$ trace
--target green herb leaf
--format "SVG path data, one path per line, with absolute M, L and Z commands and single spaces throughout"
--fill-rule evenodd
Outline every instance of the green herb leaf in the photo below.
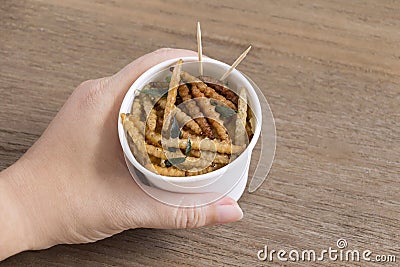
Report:
M 165 77 L 166 82 L 170 83 L 171 79 L 171 76 L 166 76 L 168 77 Z
M 153 88 L 151 89 L 145 89 L 140 91 L 140 93 L 142 93 L 154 96 L 163 96 L 168 93 L 168 88 Z
M 174 116 L 173 119 L 170 131 L 170 137 L 173 138 L 177 138 L 179 137 L 181 133 L 179 125 L 176 119 L 176 116 Z
M 173 147 L 169 147 L 166 149 L 170 152 L 176 152 L 177 150 L 177 148 Z
M 192 149 L 192 146 L 191 141 L 189 136 L 188 138 L 187 145 L 185 150 L 185 154 L 187 157 L 190 153 Z
M 227 118 L 237 113 L 236 111 L 228 107 L 224 106 L 217 105 L 215 108 L 215 109 L 219 114 L 220 112 L 221 118 Z
M 211 105 L 216 106 L 218 105 L 217 101 L 213 99 L 211 99 L 210 102 Z
M 165 163 L 166 167 L 169 167 L 173 165 L 177 165 L 184 162 L 187 159 L 184 157 L 180 157 L 176 158 L 172 158 L 167 160 L 165 160 Z

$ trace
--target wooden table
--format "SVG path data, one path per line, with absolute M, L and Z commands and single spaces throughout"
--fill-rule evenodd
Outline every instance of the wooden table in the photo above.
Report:
M 158 230 L 144 229 L 132 230 L 93 244 L 77 245 L 61 245 L 41 252 L 26 252 L 6 260 L 1 266 L 120 265 L 176 266 L 181 265 L 206 266 L 264 266 L 269 263 L 257 260 L 257 252 L 266 245 L 271 249 L 313 249 L 317 251 L 331 247 L 336 248 L 338 238 L 346 238 L 349 249 L 370 250 L 377 254 L 394 254 L 400 262 L 400 192 L 399 188 L 400 168 L 400 2 L 396 1 L 237 1 L 160 1 L 92 1 L 70 0 L 56 1 L 2 0 L 0 6 L 0 169 L 6 168 L 18 159 L 38 138 L 76 86 L 85 80 L 112 74 L 137 57 L 161 47 L 196 49 L 195 27 L 198 20 L 202 22 L 204 53 L 230 64 L 250 43 L 254 48 L 239 68 L 247 74 L 260 86 L 269 102 L 276 120 L 277 146 L 275 160 L 267 180 L 255 194 L 245 193 L 239 202 L 245 213 L 243 220 L 235 224 L 192 230 Z M 323 261 L 327 264 L 354 266 L 367 263 Z

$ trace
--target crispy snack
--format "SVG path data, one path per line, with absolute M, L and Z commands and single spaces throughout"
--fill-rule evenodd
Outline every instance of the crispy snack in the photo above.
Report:
M 201 170 L 205 168 L 211 164 L 212 162 L 206 159 L 199 158 L 193 157 L 186 157 L 185 161 L 179 164 L 179 168 L 180 167 L 183 169 L 193 171 Z
M 180 74 L 182 79 L 190 83 L 193 83 L 199 85 L 199 86 L 204 88 L 206 85 L 198 78 L 192 75 L 185 71 L 181 71 Z
M 184 138 L 186 139 L 190 137 L 191 138 L 196 138 L 201 136 L 193 133 L 191 133 L 191 132 L 184 129 L 181 129 L 181 136 L 179 137 Z
M 199 158 L 201 155 L 201 153 L 205 153 L 204 154 L 208 160 L 210 156 L 206 156 L 211 154 L 211 157 L 214 154 L 209 152 L 211 151 L 202 151 L 200 154 L 200 151 L 195 147 L 199 147 L 198 143 L 203 142 L 204 140 L 205 144 L 207 144 L 209 139 L 200 137 L 201 136 L 193 136 L 192 134 L 191 139 L 192 145 L 192 149 L 190 155 L 190 156 Z M 146 133 L 146 138 L 152 143 L 156 144 L 160 144 L 162 136 L 158 133 L 152 133 L 148 132 L 150 133 Z M 229 155 L 225 154 L 219 154 L 223 152 L 215 154 L 214 162 L 217 163 L 225 164 L 229 163 Z M 237 146 L 233 146 L 233 151 L 234 153 L 243 149 Z M 186 148 L 186 145 L 182 145 L 181 148 L 184 149 Z M 188 136 L 184 137 L 183 135 L 182 137 L 187 140 Z M 211 140 L 209 140 L 215 143 L 217 143 L 217 141 Z M 171 139 L 170 143 L 175 141 Z M 176 143 L 175 145 L 171 147 L 177 147 Z M 224 142 L 222 146 L 226 146 Z M 194 145 L 193 142 L 197 142 Z M 209 149 L 212 150 L 214 149 Z
M 205 174 L 213 171 L 218 169 L 222 167 L 222 165 L 220 164 L 215 164 L 211 166 L 209 166 L 206 168 L 202 170 L 196 171 L 186 171 L 186 176 L 191 176 Z
M 150 131 L 155 131 L 157 123 L 157 116 L 156 111 L 157 110 L 153 109 L 153 105 L 148 95 L 142 94 L 143 109 L 144 109 L 146 116 L 146 123 Z
M 190 153 L 190 155 L 194 157 L 198 157 L 199 158 L 202 154 L 206 159 L 211 160 L 209 159 L 213 160 L 214 163 L 224 164 L 225 165 L 229 163 L 229 155 L 225 154 L 216 153 L 209 151 L 204 151 L 200 152 L 199 150 L 194 150 L 192 149 Z
M 173 111 L 175 114 L 177 121 L 185 125 L 196 133 L 200 135 L 202 131 L 199 125 L 189 116 L 179 108 L 174 106 L 173 107 Z M 159 104 L 162 108 L 166 108 L 166 104 L 167 100 L 163 99 L 160 99 L 158 102 Z M 164 122 L 166 118 L 164 112 Z
M 143 155 L 140 154 L 138 150 L 136 145 L 134 143 L 132 139 L 132 138 L 128 137 L 130 138 L 127 138 L 128 144 L 130 149 L 135 156 L 138 162 L 140 162 L 142 165 L 144 162 L 144 160 Z
M 188 101 L 185 105 L 186 109 L 191 117 L 194 118 L 200 127 L 202 131 L 208 138 L 213 139 L 214 135 L 210 125 L 209 124 L 200 109 L 197 105 L 195 101 L 190 101 L 192 98 L 189 89 L 186 84 L 182 84 L 184 85 L 179 86 L 179 95 L 182 97 L 183 101 Z
M 219 94 L 212 88 L 207 86 L 204 82 L 197 78 L 184 71 L 181 71 L 181 78 L 191 83 L 195 84 L 202 93 L 209 98 L 212 98 L 219 101 L 223 103 L 229 107 L 235 110 L 237 109 L 236 107 L 232 102 L 228 100 L 223 96 Z
M 137 153 L 138 153 L 140 158 L 143 159 L 143 163 L 146 163 L 148 160 L 148 158 L 145 146 L 145 141 L 143 136 L 140 132 L 139 127 L 135 126 L 134 120 L 128 118 L 132 116 L 127 116 L 125 113 L 121 114 L 121 118 L 125 132 L 129 133 L 128 134 L 131 138 L 137 149 Z
M 139 99 L 135 97 L 134 101 L 133 101 L 131 109 L 131 113 L 130 114 L 135 117 L 139 119 L 141 117 L 142 107 L 140 103 L 140 100 Z
M 161 134 L 155 132 L 147 131 L 146 132 L 145 136 L 147 141 L 151 144 L 155 146 L 160 147 L 161 145 Z
M 238 97 L 236 93 L 235 93 L 227 86 L 220 81 L 212 77 L 208 76 L 200 76 L 199 79 L 203 81 L 205 83 L 210 87 L 212 88 L 217 92 L 222 95 L 227 99 L 229 100 L 237 106 L 238 104 Z
M 130 114 L 126 114 L 126 116 L 125 120 L 132 122 L 137 129 L 138 133 L 141 133 L 139 134 L 144 135 L 145 129 L 145 124 L 142 120 L 141 122 L 140 116 L 139 118 L 134 116 Z
M 180 163 L 179 166 L 185 169 L 190 169 L 188 168 L 195 170 L 200 168 L 201 169 L 210 165 L 211 161 L 208 160 L 195 157 L 189 157 L 186 157 L 184 162 Z M 164 152 L 162 148 L 157 147 L 147 144 L 146 145 L 146 150 L 148 154 L 161 160 L 167 160 L 168 158 L 166 154 Z
M 177 65 L 175 66 L 172 74 L 171 77 L 167 99 L 165 107 L 164 116 L 164 122 L 167 119 L 174 107 L 176 100 L 177 92 L 180 80 L 180 76 L 181 68 L 183 61 L 180 59 L 177 63 Z
M 221 102 L 233 109 L 236 110 L 237 108 L 234 104 L 223 96 L 217 93 L 213 88 L 207 86 L 203 88 L 205 89 L 203 90 L 200 89 L 207 97 L 212 98 Z
M 164 153 L 163 149 L 152 145 L 146 144 L 145 143 L 146 152 L 150 155 L 151 155 L 160 159 L 167 159 L 166 155 Z
M 161 164 L 161 160 L 158 158 L 154 156 L 150 155 L 149 156 L 150 160 L 153 165 L 157 165 Z
M 203 113 L 207 116 L 208 120 L 212 126 L 213 126 L 221 140 L 225 141 L 229 141 L 229 137 L 227 133 L 225 128 L 223 126 L 223 121 L 220 120 L 220 116 L 218 112 L 215 110 L 215 106 L 211 105 L 210 100 L 209 98 L 205 98 L 204 94 L 199 90 L 195 84 L 193 84 L 192 87 L 192 92 L 193 96 L 197 98 L 202 98 L 197 102 L 200 107 Z
M 204 150 L 217 152 L 227 154 L 238 154 L 244 150 L 245 146 L 232 145 L 231 143 L 223 141 L 212 140 L 212 139 L 198 137 L 191 140 L 192 149 L 197 150 Z M 187 139 L 178 139 L 178 141 L 171 139 L 164 140 L 167 147 L 173 147 L 178 148 L 185 149 L 187 145 Z
M 238 101 L 238 110 L 236 122 L 235 137 L 235 144 L 240 145 L 241 145 L 245 144 L 246 140 L 246 132 L 245 125 L 246 127 L 247 109 L 247 101 L 246 88 L 242 87 L 239 92 L 240 97 Z
M 152 166 L 155 170 L 155 172 L 161 175 L 166 176 L 184 177 L 185 175 L 185 171 L 177 169 L 178 168 L 171 166 L 173 167 L 163 167 L 155 165 L 151 166 L 146 166 L 146 168 L 151 168 Z

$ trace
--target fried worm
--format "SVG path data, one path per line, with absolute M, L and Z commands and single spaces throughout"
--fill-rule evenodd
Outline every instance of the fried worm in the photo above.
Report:
M 201 157 L 202 154 L 206 159 L 211 160 L 209 159 L 213 160 L 214 163 L 224 164 L 228 164 L 229 162 L 229 156 L 226 154 L 222 154 L 209 151 L 201 151 L 192 149 L 190 153 L 191 156 L 196 157 Z
M 237 106 L 238 104 L 238 97 L 236 93 L 234 92 L 228 87 L 220 81 L 212 77 L 208 76 L 200 76 L 199 79 L 206 83 L 208 86 L 212 88 L 217 92 L 222 95 L 227 99 L 229 100 Z
M 204 82 L 197 78 L 184 71 L 181 71 L 181 77 L 188 82 L 195 84 L 198 88 L 206 97 L 214 99 L 221 102 L 231 108 L 235 110 L 237 109 L 235 105 L 230 101 L 228 100 L 223 96 L 219 94 L 212 88 L 207 86 Z
M 143 159 L 144 163 L 148 162 L 148 158 L 145 145 L 145 141 L 143 136 L 139 129 L 132 120 L 128 119 L 128 117 L 130 117 L 125 114 L 121 114 L 121 118 L 125 132 L 128 133 L 137 149 L 138 155 L 139 153 L 139 158 Z
M 146 115 L 146 123 L 150 131 L 155 131 L 157 123 L 157 114 L 155 109 L 153 109 L 153 105 L 148 95 L 142 95 L 143 107 L 144 110 Z
M 228 141 L 229 137 L 227 133 L 225 128 L 223 127 L 223 123 L 220 119 L 220 114 L 215 110 L 215 106 L 211 105 L 210 100 L 209 98 L 205 98 L 204 94 L 199 90 L 195 84 L 193 84 L 192 87 L 192 92 L 193 96 L 197 98 L 202 98 L 197 102 L 200 107 L 202 111 L 207 117 L 208 118 L 210 123 L 214 128 L 221 139 L 223 141 Z
M 180 80 L 180 76 L 181 68 L 183 61 L 180 59 L 177 63 L 177 65 L 175 66 L 173 71 L 171 77 L 167 99 L 164 112 L 164 123 L 168 117 L 173 109 L 176 101 L 177 92 Z
M 179 86 L 179 95 L 181 96 L 183 101 L 188 101 L 185 105 L 186 108 L 189 114 L 198 124 L 202 130 L 202 131 L 208 138 L 213 139 L 214 139 L 214 135 L 212 130 L 209 124 L 200 109 L 197 105 L 195 101 L 191 101 L 192 97 L 190 93 L 189 89 L 186 84 L 182 84 L 184 85 Z
M 246 127 L 247 107 L 247 101 L 246 88 L 242 87 L 239 92 L 240 97 L 238 101 L 238 110 L 236 122 L 235 135 L 235 144 L 240 145 L 241 145 L 245 144 L 246 138 L 246 132 L 245 125 Z
M 185 125 L 196 133 L 200 135 L 202 131 L 199 125 L 189 116 L 179 108 L 174 105 L 173 106 L 173 110 L 175 113 L 176 118 L 180 123 L 185 124 Z M 168 102 L 164 99 L 160 99 L 158 102 L 159 104 L 162 108 L 166 108 L 166 102 Z M 164 123 L 166 118 L 165 115 L 165 111 L 164 113 Z
M 205 139 L 198 137 L 191 140 L 192 149 L 197 150 L 204 150 L 217 152 L 225 154 L 238 154 L 244 150 L 245 146 L 232 145 L 231 143 L 224 141 L 219 141 L 206 138 Z M 187 139 L 166 139 L 164 144 L 168 147 L 173 147 L 178 148 L 185 149 L 187 145 Z
M 213 165 L 215 166 L 209 166 L 206 168 L 202 170 L 198 171 L 186 171 L 186 176 L 191 176 L 205 174 L 213 171 L 218 169 L 222 167 L 222 165 L 218 164 Z
M 150 164 L 148 164 L 147 163 L 146 168 L 152 168 L 152 166 L 155 170 L 155 172 L 161 175 L 166 176 L 184 177 L 185 175 L 185 171 L 177 169 L 176 167 L 163 167 L 155 165 L 151 166 L 147 166 Z

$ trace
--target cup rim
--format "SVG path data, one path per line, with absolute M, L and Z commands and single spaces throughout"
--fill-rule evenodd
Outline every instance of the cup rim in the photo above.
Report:
M 245 149 L 236 159 L 223 167 L 205 174 L 183 177 L 166 176 L 155 173 L 147 169 L 137 161 L 130 148 L 123 127 L 120 115 L 122 113 L 126 113 L 126 109 L 123 108 L 130 105 L 133 103 L 127 103 L 135 93 L 135 91 L 143 87 L 144 86 L 143 82 L 150 76 L 166 68 L 176 62 L 177 60 L 182 59 L 184 63 L 191 62 L 197 62 L 198 58 L 193 56 L 191 57 L 179 57 L 164 61 L 150 68 L 139 76 L 130 87 L 126 93 L 120 107 L 117 123 L 118 123 L 118 133 L 121 146 L 125 155 L 128 159 L 130 163 L 134 165 L 141 172 L 147 177 L 150 176 L 165 182 L 178 183 L 186 183 L 202 181 L 217 177 L 224 174 L 231 165 L 232 163 L 239 162 L 247 153 L 251 153 L 259 138 L 261 130 L 262 115 L 260 102 L 255 90 L 252 85 L 244 75 L 238 70 L 234 69 L 230 75 L 238 75 L 245 84 L 248 93 L 254 104 L 253 110 L 257 111 L 256 124 L 254 134 L 252 139 Z M 231 67 L 225 63 L 205 56 L 202 61 L 205 62 L 219 65 L 227 70 Z

